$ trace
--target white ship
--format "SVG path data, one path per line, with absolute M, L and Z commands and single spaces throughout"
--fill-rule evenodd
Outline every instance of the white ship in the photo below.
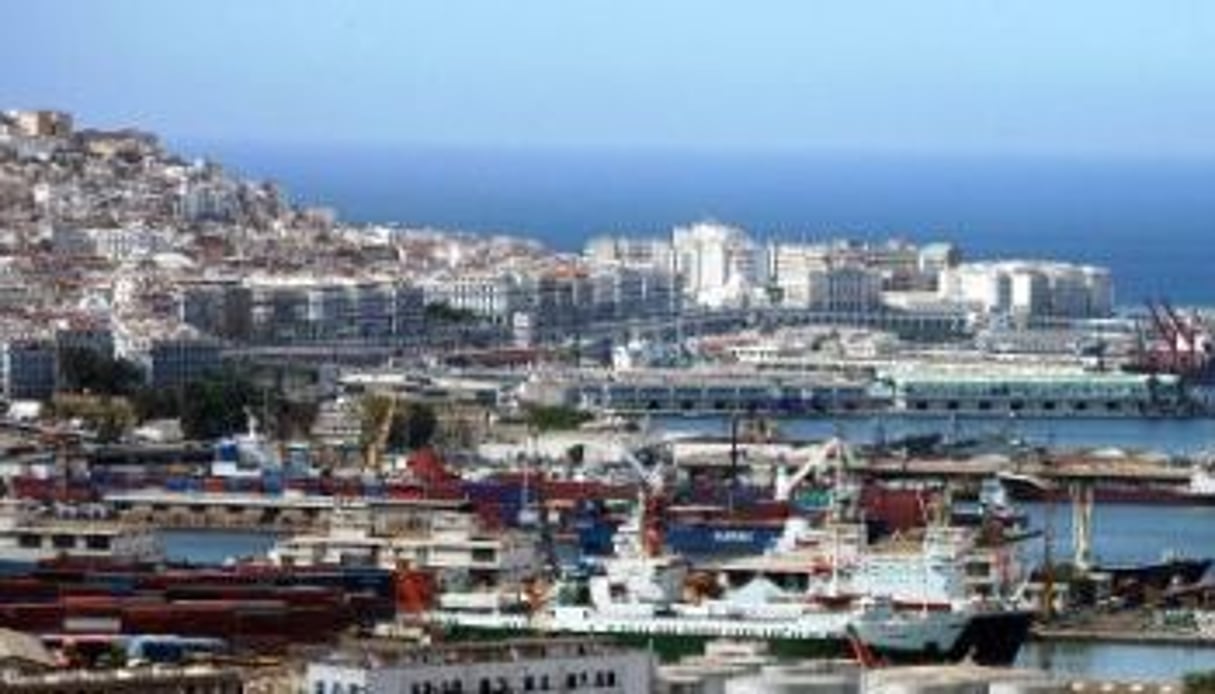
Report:
M 765 642 L 777 656 L 838 655 L 852 647 L 888 661 L 945 661 L 969 658 L 986 665 L 1011 663 L 1027 635 L 1030 612 L 1005 608 L 1000 602 L 970 599 L 965 581 L 956 580 L 955 557 L 925 552 L 926 557 L 907 560 L 915 579 L 886 559 L 870 558 L 862 545 L 855 559 L 868 569 L 845 572 L 843 556 L 822 565 L 822 553 L 804 557 L 784 551 L 754 560 L 752 580 L 714 596 L 688 594 L 688 585 L 696 583 L 688 565 L 678 557 L 646 554 L 640 517 L 620 528 L 615 556 L 602 561 L 588 576 L 562 582 L 535 601 L 529 614 L 436 610 L 427 615 L 430 621 L 445 628 L 450 637 L 519 633 L 588 634 L 651 647 L 668 659 L 700 651 L 708 640 L 727 639 Z M 778 562 L 797 567 L 804 580 L 778 584 L 763 573 L 776 571 Z M 912 590 L 912 585 L 927 579 L 928 592 Z M 820 574 L 825 567 L 824 581 L 810 581 L 808 574 Z M 726 578 L 732 569 L 719 566 L 717 578 Z M 735 577 L 745 568 L 734 566 Z

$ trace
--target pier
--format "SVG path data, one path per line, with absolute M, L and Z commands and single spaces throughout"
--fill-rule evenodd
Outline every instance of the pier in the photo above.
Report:
M 431 515 L 438 512 L 464 512 L 469 505 L 461 500 L 399 499 L 351 499 L 317 495 L 276 495 L 229 493 L 188 493 L 149 491 L 108 493 L 104 500 L 124 523 L 161 529 L 251 530 L 287 532 L 319 531 L 327 528 L 336 515 L 344 513 L 367 514 L 375 522 L 407 526 L 412 517 Z
M 1106 460 L 1098 458 L 1070 456 L 1062 458 L 1043 457 L 1035 460 L 1014 460 L 978 457 L 966 460 L 938 459 L 916 459 L 902 460 L 880 459 L 867 462 L 865 470 L 868 474 L 885 479 L 915 478 L 954 481 L 975 481 L 1002 473 L 1012 473 L 1041 480 L 1060 488 L 1072 484 L 1093 484 L 1107 482 L 1156 484 L 1185 486 L 1191 478 L 1191 471 L 1185 468 L 1154 462 L 1126 460 Z

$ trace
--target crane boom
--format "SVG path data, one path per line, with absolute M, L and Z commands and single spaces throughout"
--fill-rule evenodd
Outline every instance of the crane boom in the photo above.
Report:
M 828 462 L 832 456 L 839 456 L 841 464 L 847 464 L 847 456 L 843 440 L 838 437 L 832 437 L 813 450 L 804 464 L 790 477 L 783 468 L 779 469 L 777 475 L 775 494 L 775 500 L 783 502 L 789 501 L 795 489 L 815 470 L 828 468 Z

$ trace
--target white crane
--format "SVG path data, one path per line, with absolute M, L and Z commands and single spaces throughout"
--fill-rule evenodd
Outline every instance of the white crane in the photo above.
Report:
M 845 442 L 840 437 L 833 437 L 812 449 L 806 461 L 791 477 L 785 467 L 778 467 L 776 476 L 774 497 L 776 501 L 785 502 L 789 501 L 794 491 L 813 473 L 820 470 L 826 470 L 849 465 L 851 460 L 851 454 Z M 833 458 L 839 462 L 832 464 Z
M 648 495 L 660 495 L 665 489 L 666 466 L 663 462 L 657 461 L 647 468 L 627 446 L 617 445 L 617 457 L 627 463 L 637 476 L 643 487 L 643 492 Z

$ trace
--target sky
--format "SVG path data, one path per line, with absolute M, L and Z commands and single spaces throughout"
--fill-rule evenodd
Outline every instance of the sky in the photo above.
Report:
M 8 0 L 0 16 L 0 106 L 73 110 L 83 122 L 103 126 L 140 125 L 177 141 L 433 146 L 665 148 L 919 152 L 954 154 L 1069 154 L 1161 157 L 1215 157 L 1215 3 L 1208 0 L 757 0 L 751 3 L 704 0 L 254 0 Z

